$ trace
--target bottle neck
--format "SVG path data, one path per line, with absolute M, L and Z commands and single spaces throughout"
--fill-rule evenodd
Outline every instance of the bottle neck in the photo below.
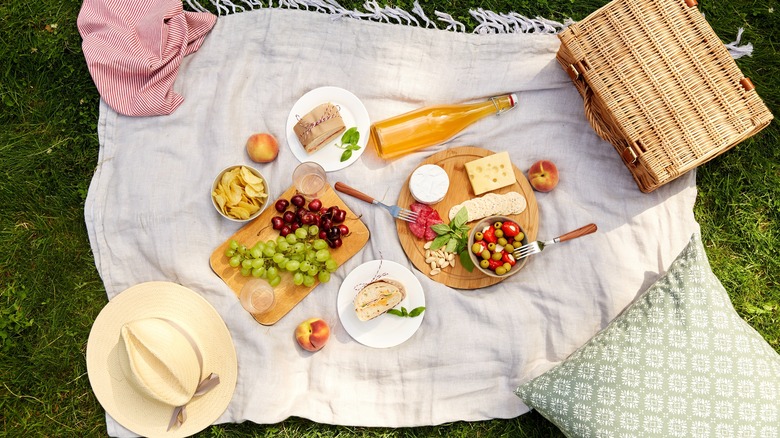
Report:
M 502 114 L 514 108 L 518 104 L 518 99 L 516 94 L 512 93 L 493 97 L 489 99 L 493 104 L 498 115 Z
M 507 94 L 494 97 L 481 101 L 463 105 L 458 105 L 461 109 L 460 114 L 472 122 L 490 115 L 500 115 L 510 110 L 516 106 L 517 102 L 516 94 Z

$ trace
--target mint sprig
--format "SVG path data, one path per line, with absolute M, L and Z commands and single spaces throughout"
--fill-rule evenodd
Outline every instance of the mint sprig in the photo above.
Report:
M 357 129 L 357 127 L 352 127 L 343 134 L 341 139 L 341 143 L 335 146 L 345 150 L 344 151 L 341 156 L 340 161 L 343 162 L 348 160 L 352 157 L 352 152 L 362 148 L 357 144 L 360 138 L 360 134 Z

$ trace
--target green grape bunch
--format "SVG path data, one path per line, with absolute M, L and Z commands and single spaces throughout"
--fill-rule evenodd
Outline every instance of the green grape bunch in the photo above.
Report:
M 231 240 L 225 254 L 231 267 L 239 269 L 242 276 L 266 279 L 273 288 L 281 283 L 281 276 L 285 271 L 292 275 L 293 284 L 311 287 L 317 281 L 324 283 L 329 281 L 332 273 L 338 268 L 337 262 L 332 258 L 327 241 L 319 237 L 319 229 L 317 225 L 304 225 L 289 234 L 265 241 L 260 241 L 249 247 L 235 240 Z

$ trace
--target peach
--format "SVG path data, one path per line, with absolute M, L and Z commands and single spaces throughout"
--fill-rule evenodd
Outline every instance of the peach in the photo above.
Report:
M 540 192 L 549 192 L 557 186 L 559 179 L 559 173 L 557 168 L 553 162 L 546 160 L 540 160 L 533 164 L 530 168 L 528 172 L 529 181 L 533 188 Z
M 329 339 L 330 331 L 329 325 L 322 318 L 311 318 L 304 321 L 297 326 L 295 332 L 295 337 L 299 345 L 305 350 L 314 352 L 322 349 Z
M 279 152 L 278 142 L 274 136 L 268 133 L 256 133 L 249 137 L 246 143 L 246 150 L 250 158 L 254 161 L 260 163 L 267 163 L 275 160 Z

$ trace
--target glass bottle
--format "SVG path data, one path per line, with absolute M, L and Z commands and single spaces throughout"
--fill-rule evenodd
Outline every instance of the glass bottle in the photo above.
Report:
M 384 159 L 390 159 L 427 147 L 443 143 L 471 124 L 489 115 L 495 114 L 499 115 L 517 106 L 518 99 L 516 94 L 505 94 L 475 103 L 428 106 L 371 124 L 369 143 L 373 145 L 378 155 Z

